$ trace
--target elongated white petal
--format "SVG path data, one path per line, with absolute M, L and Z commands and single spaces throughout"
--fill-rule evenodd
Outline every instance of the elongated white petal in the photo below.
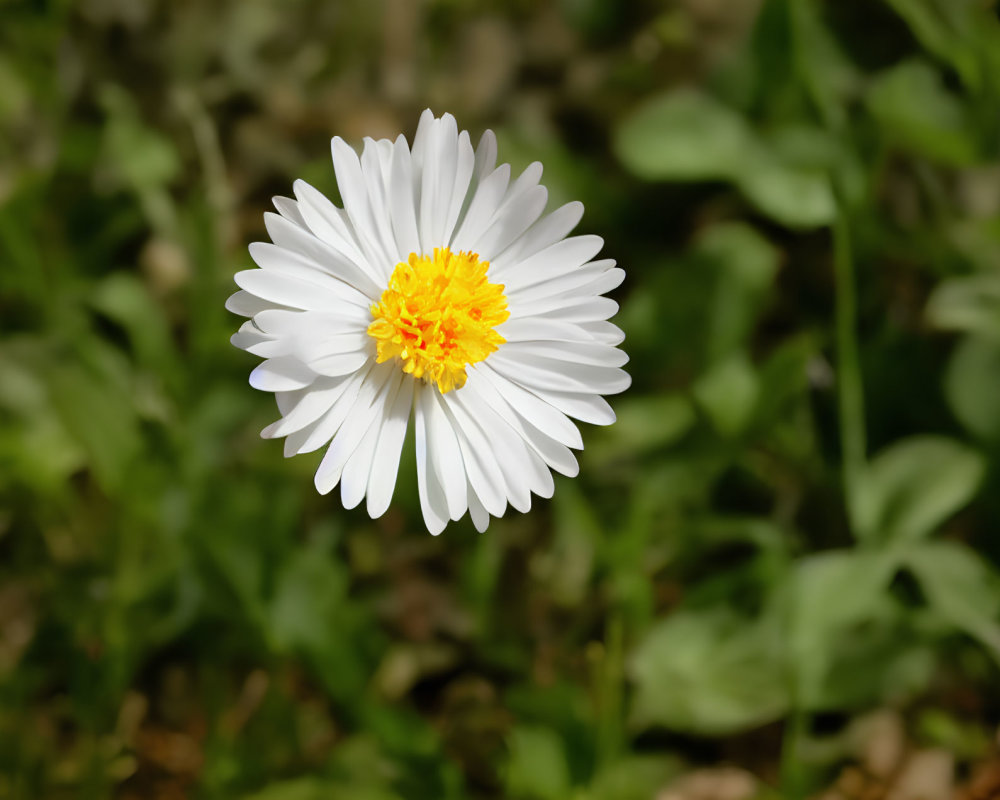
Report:
M 455 430 L 444 409 L 442 398 L 433 387 L 421 386 L 417 389 L 425 418 L 428 442 L 428 452 L 431 466 L 434 471 L 443 490 L 450 519 L 457 520 L 466 512 L 468 502 L 466 494 L 466 468 Z
M 376 367 L 372 370 L 371 377 L 364 384 L 336 434 L 333 438 L 315 474 L 315 484 L 320 494 L 325 494 L 332 490 L 340 480 L 344 467 L 359 445 L 386 401 L 385 396 L 402 378 L 402 374 L 397 370 Z
M 372 268 L 363 254 L 347 215 L 320 192 L 303 180 L 296 180 L 293 185 L 293 190 L 298 201 L 298 211 L 312 233 L 344 254 L 360 267 L 369 269 L 371 278 L 377 282 L 380 274 Z
M 321 269 L 352 286 L 367 296 L 373 298 L 378 297 L 382 290 L 381 285 L 373 280 L 369 272 L 362 268 L 353 260 L 333 246 L 285 218 L 268 212 L 264 214 L 266 228 L 275 245 L 304 257 Z
M 446 410 L 454 426 L 470 483 L 484 507 L 494 516 L 502 516 L 506 507 L 507 501 L 502 473 L 489 444 L 478 425 L 461 401 L 459 393 L 442 396 Z
M 495 278 L 514 288 L 520 288 L 542 282 L 577 269 L 596 255 L 604 245 L 601 237 L 590 235 L 572 237 L 556 242 L 526 258 L 506 265 L 502 262 L 493 265 Z
M 382 516 L 389 507 L 397 477 L 400 457 L 413 401 L 415 383 L 410 380 L 403 380 L 392 406 L 387 406 L 387 412 L 381 428 L 368 480 L 367 493 L 367 511 L 373 519 Z
M 531 226 L 525 234 L 511 244 L 490 263 L 499 275 L 510 266 L 518 263 L 565 238 L 576 226 L 582 217 L 584 209 L 583 204 L 577 201 L 572 201 L 544 216 Z
M 250 385 L 259 390 L 276 392 L 302 388 L 309 385 L 314 381 L 316 374 L 296 359 L 289 357 L 279 357 L 266 360 L 252 371 L 250 377 Z
M 449 519 L 446 500 L 442 489 L 434 472 L 429 463 L 428 452 L 428 441 L 426 425 L 426 415 L 427 399 L 425 395 L 418 394 L 415 409 L 415 445 L 417 466 L 418 492 L 425 524 L 432 535 L 437 535 L 442 532 Z

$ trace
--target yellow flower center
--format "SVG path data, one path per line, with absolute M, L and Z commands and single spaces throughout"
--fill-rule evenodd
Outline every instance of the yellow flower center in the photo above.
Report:
M 377 363 L 399 358 L 403 371 L 427 382 L 435 382 L 442 393 L 463 387 L 467 378 L 466 367 L 483 360 L 506 340 L 494 329 L 510 317 L 502 285 L 490 283 L 486 277 L 489 262 L 480 261 L 477 254 L 469 252 L 452 253 L 449 248 L 434 248 L 433 257 L 411 253 L 407 261 L 397 264 L 379 302 L 370 306 L 375 319 L 368 327 L 368 332 L 377 342 Z

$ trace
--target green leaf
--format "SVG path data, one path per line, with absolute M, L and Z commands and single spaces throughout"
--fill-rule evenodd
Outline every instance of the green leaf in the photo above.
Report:
M 1000 343 L 1000 274 L 986 273 L 977 275 L 952 278 L 944 281 L 937 286 L 928 301 L 926 312 L 928 320 L 938 328 L 980 334 Z
M 967 336 L 961 341 L 952 356 L 945 373 L 944 384 L 945 395 L 952 410 L 958 419 L 970 432 L 990 443 L 1000 442 L 1000 404 L 997 400 L 1000 396 L 1000 341 L 979 336 Z
M 677 612 L 651 629 L 636 649 L 630 662 L 630 673 L 636 687 L 630 715 L 631 724 L 640 728 L 654 725 L 706 735 L 723 735 L 747 729 L 779 718 L 790 705 L 782 629 L 772 616 L 753 621 L 718 608 L 702 612 L 688 611 Z
M 785 226 L 793 228 L 812 228 L 831 224 L 836 214 L 836 203 L 827 173 L 819 169 L 797 166 L 765 153 L 760 153 L 755 157 L 747 158 L 738 171 L 736 182 L 749 201 L 761 212 Z
M 976 154 L 975 143 L 965 109 L 959 99 L 945 88 L 940 73 L 926 62 L 913 60 L 903 63 L 881 74 L 870 87 L 867 98 L 868 107 L 890 141 L 910 153 L 951 165 L 966 165 L 974 161 Z
M 905 21 L 914 35 L 929 52 L 951 64 L 967 84 L 974 89 L 981 81 L 981 66 L 975 46 L 971 46 L 975 40 L 974 26 L 981 25 L 992 26 L 994 21 L 984 17 L 986 7 L 975 0 L 886 0 Z
M 894 560 L 885 554 L 860 551 L 839 551 L 822 553 L 799 559 L 791 576 L 787 594 L 778 596 L 784 601 L 789 621 L 789 640 L 800 702 L 814 708 L 834 707 L 824 692 L 838 653 L 840 637 L 883 613 L 888 599 L 887 591 L 896 567 Z
M 565 800 L 570 790 L 570 777 L 563 742 L 555 732 L 550 729 L 538 726 L 519 725 L 512 730 L 508 739 L 509 759 L 506 770 L 506 787 L 508 795 L 526 800 Z
M 720 434 L 731 437 L 742 433 L 752 418 L 759 394 L 759 383 L 755 370 L 744 353 L 736 353 L 724 361 L 720 362 L 698 379 L 693 388 L 694 397 Z
M 648 179 L 666 179 L 688 181 L 730 178 L 755 146 L 753 134 L 739 115 L 709 95 L 685 88 L 652 99 L 628 116 L 618 128 L 614 141 L 615 152 L 624 165 L 638 176 Z
M 995 660 L 1000 664 L 1000 576 L 986 561 L 966 546 L 952 542 L 929 542 L 910 550 L 906 556 L 906 562 L 919 582 L 930 607 L 957 629 L 973 637 L 989 650 Z
M 859 486 L 854 524 L 859 536 L 864 539 L 891 542 L 911 541 L 927 536 L 970 501 L 977 491 L 985 474 L 986 465 L 984 457 L 977 451 L 952 439 L 928 435 L 911 437 L 891 445 L 872 459 Z

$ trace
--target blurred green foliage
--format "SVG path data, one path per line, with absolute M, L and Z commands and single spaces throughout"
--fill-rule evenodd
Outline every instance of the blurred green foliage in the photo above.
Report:
M 763 778 L 760 796 L 802 796 L 829 783 L 851 751 L 851 720 L 875 708 L 899 709 L 916 744 L 946 747 L 966 768 L 987 757 L 1000 706 L 1000 501 L 1000 29 L 993 4 L 979 0 L 638 0 L 491 0 L 167 3 L 160 0 L 12 0 L 1 5 L 0 81 L 0 798 L 455 798 L 622 800 L 651 798 L 693 765 L 733 760 Z M 313 493 L 310 457 L 286 460 L 256 433 L 276 416 L 272 400 L 245 385 L 253 361 L 227 343 L 238 322 L 222 309 L 250 241 L 264 237 L 262 211 L 299 176 L 336 195 L 326 140 L 410 133 L 424 106 L 455 113 L 464 128 L 498 130 L 502 161 L 543 161 L 554 201 L 584 200 L 586 230 L 599 233 L 630 276 L 619 297 L 635 389 L 615 402 L 618 424 L 586 431 L 580 479 L 558 481 L 554 499 L 479 536 L 464 522 L 436 540 L 424 533 L 406 456 L 392 511 L 376 523 Z

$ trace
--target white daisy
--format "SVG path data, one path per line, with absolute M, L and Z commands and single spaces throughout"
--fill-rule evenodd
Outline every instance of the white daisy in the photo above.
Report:
M 314 477 L 317 490 L 325 495 L 340 483 L 343 505 L 352 509 L 365 498 L 373 519 L 385 513 L 394 489 L 404 437 L 413 414 L 419 495 L 425 524 L 433 535 L 468 512 L 480 532 L 509 505 L 522 512 L 530 508 L 532 493 L 549 498 L 554 490 L 550 468 L 572 477 L 579 469 L 571 448 L 582 449 L 581 435 L 570 418 L 605 426 L 615 415 L 601 395 L 621 392 L 630 385 L 620 329 L 608 321 L 618 304 L 602 295 L 620 284 L 625 274 L 610 259 L 593 260 L 604 243 L 599 236 L 567 236 L 582 217 L 583 205 L 575 201 L 542 216 L 548 199 L 537 161 L 512 182 L 509 164 L 496 165 L 496 137 L 487 130 L 476 149 L 450 114 L 436 119 L 429 110 L 422 114 L 411 151 L 403 135 L 394 141 L 366 139 L 361 157 L 339 137 L 332 139 L 333 161 L 344 209 L 301 180 L 292 185 L 295 199 L 274 198 L 278 214 L 264 214 L 271 243 L 253 243 L 249 252 L 259 268 L 236 273 L 237 290 L 225 307 L 249 319 L 232 338 L 233 344 L 265 359 L 249 376 L 252 387 L 275 393 L 282 418 L 262 431 L 263 437 L 285 437 L 285 456 L 328 447 Z

